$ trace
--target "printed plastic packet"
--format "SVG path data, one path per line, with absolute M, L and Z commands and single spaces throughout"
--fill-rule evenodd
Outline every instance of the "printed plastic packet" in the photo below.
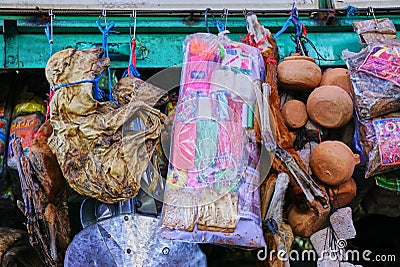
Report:
M 265 80 L 265 70 L 262 57 L 259 50 L 244 44 L 232 41 L 228 37 L 202 33 L 188 35 L 184 43 L 184 62 L 182 70 L 180 91 L 174 120 L 170 161 L 165 192 L 160 235 L 167 239 L 201 243 L 210 243 L 249 247 L 263 247 L 265 244 L 260 216 L 260 205 L 259 186 L 261 182 L 258 168 L 260 156 L 260 151 L 254 136 L 254 111 L 256 96 L 255 90 L 259 90 L 260 81 Z
M 400 77 L 397 72 L 400 66 L 400 40 L 385 40 L 385 43 L 376 43 L 369 45 L 358 53 L 352 53 L 346 50 L 342 52 L 342 57 L 350 71 L 350 75 L 354 91 L 354 98 L 357 115 L 360 120 L 370 119 L 390 113 L 400 109 Z
M 367 178 L 379 174 L 385 173 L 396 170 L 400 170 L 400 113 L 396 112 L 381 117 L 375 118 L 372 120 L 365 120 L 360 122 L 359 133 L 358 135 L 360 139 L 359 141 L 367 158 L 366 167 L 366 173 L 365 175 Z

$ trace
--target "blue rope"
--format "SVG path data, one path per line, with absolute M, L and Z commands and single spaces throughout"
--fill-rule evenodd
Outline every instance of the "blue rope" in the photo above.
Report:
M 58 85 L 55 89 L 54 91 L 56 91 L 63 87 L 67 87 L 67 86 L 80 84 L 85 83 L 93 83 L 94 86 L 93 95 L 94 98 L 99 101 L 103 99 L 104 99 L 105 95 L 104 93 L 99 87 L 98 83 L 104 73 L 104 70 L 102 73 L 93 79 L 88 79 L 74 82 L 70 82 Z
M 96 23 L 99 29 L 103 36 L 102 37 L 102 47 L 104 51 L 103 58 L 109 57 L 108 52 L 108 45 L 107 38 L 110 33 L 115 25 L 115 24 L 116 23 L 112 22 L 107 26 L 107 25 L 103 28 L 100 21 L 98 20 L 97 19 Z M 108 79 L 109 93 L 108 98 L 109 100 L 115 102 L 118 106 L 118 104 L 112 95 L 112 82 L 111 71 L 110 67 L 107 68 L 108 74 Z M 102 93 L 95 91 L 97 90 L 101 91 L 101 89 L 97 86 L 95 86 L 94 91 L 94 95 L 101 95 Z M 100 100 L 96 98 L 95 96 L 96 100 Z
M 45 29 L 45 33 L 48 39 L 49 45 L 49 56 L 51 57 L 53 53 L 53 42 L 50 31 L 50 27 L 48 23 L 47 22 Z
M 350 6 L 350 5 L 346 7 L 346 9 L 347 17 L 354 16 L 357 14 L 358 10 L 358 8 L 353 6 Z
M 302 25 L 299 18 L 296 14 L 295 9 L 295 2 L 293 2 L 292 7 L 291 15 L 290 16 L 283 26 L 274 36 L 275 39 L 277 39 L 280 35 L 286 31 L 290 24 L 291 23 L 293 24 L 296 30 L 296 33 L 298 37 L 302 36 Z

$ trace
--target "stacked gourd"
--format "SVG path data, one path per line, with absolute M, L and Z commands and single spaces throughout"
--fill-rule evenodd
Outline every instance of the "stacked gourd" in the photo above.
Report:
M 351 96 L 352 89 L 348 70 L 341 68 L 328 69 L 323 73 L 313 58 L 302 56 L 291 56 L 284 59 L 278 66 L 278 83 L 280 88 L 292 91 L 304 91 L 307 96 L 307 101 L 292 99 L 283 104 L 281 111 L 286 126 L 293 130 L 304 127 L 309 120 L 320 128 L 334 131 L 338 129 L 342 132 L 352 119 L 353 111 L 353 102 Z M 352 176 L 356 164 L 360 162 L 358 155 L 353 154 L 352 150 L 342 141 L 334 140 L 320 142 L 312 152 L 310 156 L 310 166 L 314 175 L 318 178 L 318 182 L 323 183 L 332 201 L 332 206 L 336 208 L 343 207 L 352 201 L 356 193 L 356 184 Z M 294 205 L 289 211 L 288 220 L 296 235 L 307 237 L 326 226 L 329 213 L 318 217 L 313 212 L 301 210 L 298 206 Z

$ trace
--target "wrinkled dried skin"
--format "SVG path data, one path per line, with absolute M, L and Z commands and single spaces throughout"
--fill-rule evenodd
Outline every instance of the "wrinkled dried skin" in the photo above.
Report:
M 56 92 L 51 102 L 51 109 L 50 120 L 54 131 L 49 140 L 49 146 L 56 155 L 62 171 L 70 186 L 80 194 L 98 199 L 103 202 L 112 203 L 134 197 L 139 189 L 141 175 L 146 169 L 161 131 L 164 115 L 144 102 L 151 98 L 142 86 L 148 85 L 131 78 L 123 80 L 114 96 L 123 104 L 119 109 L 113 102 L 98 102 L 92 96 L 92 83 L 86 83 L 64 87 Z M 46 66 L 46 75 L 49 81 L 56 86 L 60 83 L 92 79 L 104 70 L 109 64 L 108 59 L 99 59 L 102 50 L 94 49 L 82 51 L 67 49 L 53 55 Z M 145 130 L 131 130 L 131 118 L 137 117 L 142 120 L 146 128 Z M 141 96 L 138 100 L 135 95 Z
M 131 76 L 120 79 L 113 89 L 113 96 L 121 106 L 128 104 L 134 97 L 136 101 L 142 101 L 148 105 L 153 106 L 162 99 L 162 98 L 167 92 L 151 84 L 133 76 Z

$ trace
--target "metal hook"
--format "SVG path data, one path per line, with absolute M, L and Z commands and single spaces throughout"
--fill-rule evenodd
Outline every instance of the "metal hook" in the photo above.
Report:
M 137 11 L 135 10 L 133 10 L 131 16 L 130 14 L 131 19 L 129 24 L 130 32 L 130 36 L 131 40 L 136 38 L 136 29 L 137 15 Z M 132 29 L 131 25 L 132 19 L 134 24 L 133 27 L 133 39 L 132 36 Z
M 105 25 L 107 28 L 107 21 L 106 16 L 107 18 L 106 9 L 102 9 L 101 16 L 100 14 L 99 19 L 102 18 L 104 18 Z
M 49 42 L 49 43 L 53 44 L 53 22 L 55 17 L 52 9 L 47 13 L 49 13 L 50 21 L 50 30 L 49 37 L 50 35 Z
M 368 16 L 372 15 L 375 23 L 375 29 L 378 29 L 378 22 L 375 16 L 374 10 L 372 6 L 369 6 L 368 9 L 367 15 L 370 15 Z
M 228 14 L 228 9 L 224 8 L 223 11 L 223 13 L 221 17 L 224 18 L 225 18 L 225 23 L 224 28 L 225 32 L 227 28 Z
M 210 8 L 206 8 L 205 13 L 204 17 L 205 15 L 205 24 L 207 33 L 209 33 L 208 18 L 208 12 L 212 10 Z

